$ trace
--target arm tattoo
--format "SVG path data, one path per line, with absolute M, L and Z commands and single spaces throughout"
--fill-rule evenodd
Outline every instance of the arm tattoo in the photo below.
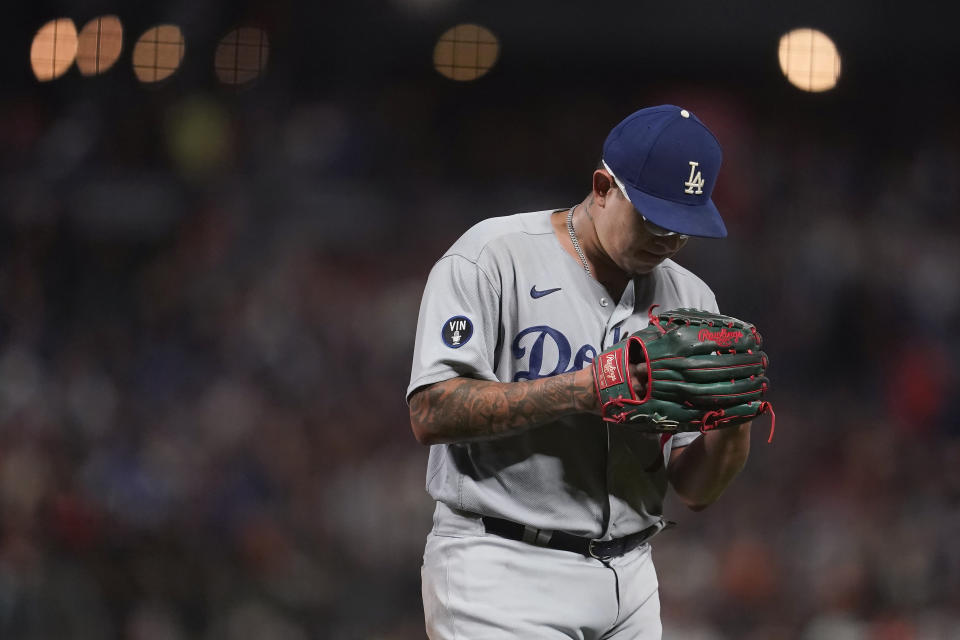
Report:
M 506 435 L 548 422 L 566 415 L 590 411 L 596 403 L 592 390 L 577 382 L 574 373 L 522 382 L 504 383 L 461 378 L 455 378 L 432 385 L 417 392 L 410 399 L 411 421 L 430 433 L 430 440 L 435 443 L 454 442 Z

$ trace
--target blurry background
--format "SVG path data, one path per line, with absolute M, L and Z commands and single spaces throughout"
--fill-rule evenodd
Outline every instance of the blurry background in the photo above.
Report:
M 607 130 L 636 108 L 669 101 L 694 111 L 718 136 L 726 152 L 716 199 L 731 232 L 725 241 L 693 240 L 677 258 L 714 287 L 722 310 L 756 322 L 767 339 L 778 433 L 767 446 L 767 419 L 758 422 L 749 466 L 725 496 L 703 515 L 667 505 L 680 526 L 655 541 L 667 639 L 889 640 L 960 637 L 960 420 L 948 397 L 958 382 L 960 278 L 958 40 L 948 11 L 935 2 L 586 2 L 434 0 L 119 3 L 38 1 L 5 7 L 0 110 L 0 639 L 187 639 L 423 638 L 418 569 L 433 506 L 423 489 L 427 451 L 410 434 L 404 398 L 420 294 L 432 264 L 467 227 L 487 216 L 568 206 L 584 197 Z

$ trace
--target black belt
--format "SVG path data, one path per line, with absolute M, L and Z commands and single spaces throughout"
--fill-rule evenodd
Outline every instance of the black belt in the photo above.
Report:
M 487 532 L 502 537 L 554 549 L 577 553 L 604 561 L 626 554 L 639 546 L 664 527 L 658 523 L 643 530 L 620 538 L 604 541 L 576 536 L 560 531 L 543 530 L 507 520 L 483 515 L 482 520 Z

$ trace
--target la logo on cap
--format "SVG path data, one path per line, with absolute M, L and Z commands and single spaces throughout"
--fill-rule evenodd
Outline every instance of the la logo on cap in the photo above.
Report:
M 691 167 L 689 179 L 683 184 L 686 188 L 684 193 L 699 195 L 703 193 L 703 187 L 705 183 L 700 171 L 696 171 L 699 163 L 691 160 L 689 163 Z

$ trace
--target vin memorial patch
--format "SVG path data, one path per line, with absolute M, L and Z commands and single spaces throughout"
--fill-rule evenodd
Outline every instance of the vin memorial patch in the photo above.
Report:
M 469 341 L 473 333 L 473 326 L 471 321 L 464 316 L 456 316 L 446 321 L 441 332 L 443 343 L 450 348 L 459 348 Z

